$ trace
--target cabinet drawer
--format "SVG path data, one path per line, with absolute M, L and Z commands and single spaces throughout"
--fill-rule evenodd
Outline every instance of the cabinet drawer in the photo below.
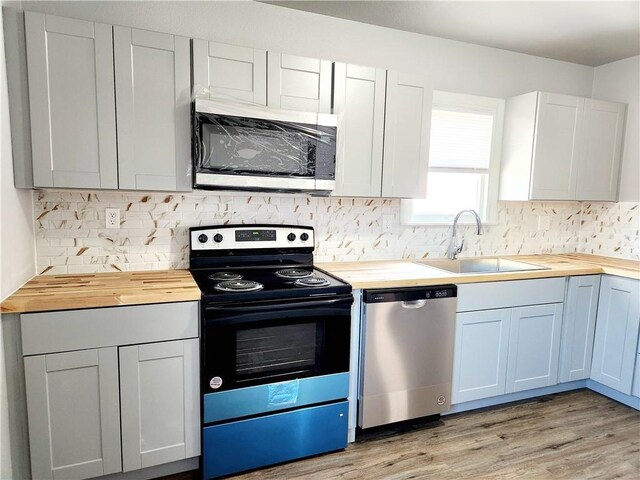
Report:
M 550 303 L 560 303 L 564 301 L 566 277 L 520 280 L 497 282 L 492 282 L 465 284 L 458 285 L 457 311 L 460 312 L 511 307 Z
M 177 302 L 160 304 L 62 311 L 21 315 L 23 354 L 29 355 L 142 343 L 198 337 L 198 302 Z

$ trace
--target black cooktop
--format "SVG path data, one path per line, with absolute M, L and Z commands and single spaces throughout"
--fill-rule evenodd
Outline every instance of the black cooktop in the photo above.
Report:
M 204 302 L 238 302 L 293 298 L 300 298 L 337 295 L 351 293 L 350 285 L 315 267 L 295 265 L 272 268 L 251 268 L 253 267 L 214 269 L 191 269 L 192 274 L 202 293 Z

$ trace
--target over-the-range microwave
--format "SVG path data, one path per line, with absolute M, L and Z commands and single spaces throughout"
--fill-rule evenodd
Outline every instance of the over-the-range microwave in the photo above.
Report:
M 336 152 L 337 116 L 332 114 L 279 110 L 247 104 L 201 99 L 195 99 L 193 139 L 194 187 L 203 189 L 296 192 L 307 192 L 319 195 L 327 195 L 334 189 Z

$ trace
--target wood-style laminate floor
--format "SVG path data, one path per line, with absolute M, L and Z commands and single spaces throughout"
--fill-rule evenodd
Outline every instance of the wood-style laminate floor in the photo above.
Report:
M 229 477 L 234 480 L 277 479 L 367 479 L 450 479 L 473 478 L 508 479 L 515 478 L 538 479 L 564 478 L 579 479 L 640 479 L 640 413 L 587 389 L 547 396 L 506 406 L 446 416 L 437 426 L 413 425 L 361 434 L 356 442 L 343 451 Z M 168 478 L 172 480 L 189 480 L 198 478 L 196 471 Z

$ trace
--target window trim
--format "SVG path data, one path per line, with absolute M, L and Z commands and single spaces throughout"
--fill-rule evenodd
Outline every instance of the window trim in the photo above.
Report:
M 486 218 L 483 218 L 483 223 L 489 224 L 497 222 L 497 210 L 500 176 L 500 165 L 502 153 L 502 142 L 505 105 L 505 99 L 433 90 L 432 110 L 437 109 L 470 113 L 479 113 L 486 114 L 490 112 L 493 117 L 493 124 L 490 159 L 488 173 L 488 188 L 486 204 Z M 413 202 L 420 199 L 405 199 L 401 200 L 400 224 L 405 225 L 450 225 L 455 215 L 419 215 L 413 212 Z M 442 171 L 449 170 L 457 172 L 482 172 L 486 170 L 446 168 L 436 167 L 433 171 Z

